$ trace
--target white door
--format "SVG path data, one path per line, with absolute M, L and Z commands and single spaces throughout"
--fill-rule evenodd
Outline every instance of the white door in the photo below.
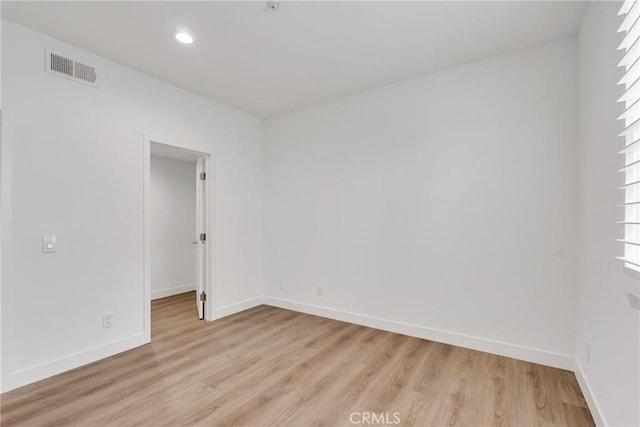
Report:
M 205 318 L 206 286 L 208 278 L 207 273 L 207 204 L 206 196 L 207 192 L 206 161 L 204 157 L 200 157 L 197 162 L 196 175 L 196 239 L 197 243 L 196 266 L 196 303 L 200 320 Z

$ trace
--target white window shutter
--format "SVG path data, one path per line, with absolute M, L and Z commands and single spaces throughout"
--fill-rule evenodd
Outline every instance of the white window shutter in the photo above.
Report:
M 640 0 L 626 0 L 618 15 L 625 15 L 618 32 L 625 32 L 624 38 L 619 48 L 625 51 L 623 58 L 617 66 L 624 67 L 625 73 L 619 84 L 624 86 L 624 93 L 619 101 L 625 104 L 625 112 L 618 118 L 624 121 L 625 130 L 618 136 L 624 137 L 624 147 L 620 153 L 623 157 L 623 168 L 619 170 L 624 176 L 624 184 L 620 189 L 623 193 L 624 220 L 620 221 L 624 229 L 623 235 L 619 240 L 623 246 L 623 255 L 618 258 L 624 262 L 626 267 L 640 271 Z

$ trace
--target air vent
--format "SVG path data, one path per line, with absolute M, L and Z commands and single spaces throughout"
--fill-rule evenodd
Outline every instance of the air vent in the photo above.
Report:
M 79 62 L 74 61 L 74 77 L 92 84 L 95 84 L 96 78 L 95 68 Z
M 51 53 L 50 56 L 50 70 L 55 72 L 64 74 L 68 76 L 73 76 L 73 60 Z
M 53 74 L 79 82 L 95 86 L 97 76 L 94 67 L 82 63 L 61 55 L 46 50 L 46 71 Z

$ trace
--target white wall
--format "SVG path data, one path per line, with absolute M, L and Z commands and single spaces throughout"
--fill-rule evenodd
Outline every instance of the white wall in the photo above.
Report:
M 573 366 L 575 324 L 576 212 L 577 57 L 575 39 L 566 39 L 541 47 L 485 60 L 270 119 L 265 124 L 265 287 L 268 302 L 383 327 L 568 368 Z M 314 294 L 317 285 L 323 286 L 323 296 Z
M 2 289 L 3 391 L 143 342 L 143 133 L 147 133 L 164 142 L 183 145 L 196 151 L 215 152 L 215 180 L 216 206 L 214 230 L 216 309 L 227 313 L 246 300 L 262 296 L 262 121 L 225 107 L 4 20 L 2 27 L 3 139 L 2 164 L 12 168 L 2 168 Z M 98 67 L 98 89 L 79 84 L 43 72 L 45 47 Z M 57 235 L 59 248 L 56 254 L 41 254 L 42 235 Z M 101 315 L 106 312 L 114 313 L 114 328 L 101 330 Z
M 615 84 L 622 76 L 622 70 L 615 67 L 623 55 L 616 49 L 622 37 L 616 32 L 621 20 L 616 16 L 621 3 L 594 2 L 588 8 L 579 34 L 580 84 L 579 209 L 580 240 L 579 247 L 579 304 L 577 337 L 575 353 L 578 363 L 578 377 L 587 396 L 593 413 L 601 415 L 600 423 L 613 426 L 640 426 L 640 300 L 629 292 L 640 289 L 638 275 L 628 270 L 614 257 L 622 255 L 622 247 L 615 241 L 622 236 L 622 228 L 615 222 L 622 219 L 622 211 L 616 205 L 622 202 L 622 193 L 617 189 L 622 183 L 623 177 L 617 171 L 622 165 L 623 158 L 617 153 L 622 147 L 623 141 L 615 136 L 622 130 L 623 124 L 616 120 L 624 107 L 616 102 L 623 90 Z M 591 343 L 590 362 L 586 356 L 586 342 Z
M 160 157 L 152 156 L 150 168 L 150 187 L 151 231 L 150 235 L 151 269 L 151 298 L 155 299 L 195 290 L 196 272 L 195 268 L 196 246 L 191 243 L 196 240 L 196 163 Z
M 2 85 L 2 57 L 1 53 L 2 37 L 1 38 L 2 31 L 1 6 L 0 8 L 0 154 L 2 153 L 2 95 L 1 91 Z M 0 220 L 0 302 L 2 301 L 2 266 L 2 233 L 1 218 Z M 0 218 L 2 217 L 3 195 L 2 188 L 3 188 L 2 184 L 3 168 L 2 156 L 0 155 Z M 2 365 L 2 341 L 1 337 L 2 327 L 2 304 L 0 303 L 0 368 Z M 0 392 L 2 389 L 2 369 L 0 369 Z

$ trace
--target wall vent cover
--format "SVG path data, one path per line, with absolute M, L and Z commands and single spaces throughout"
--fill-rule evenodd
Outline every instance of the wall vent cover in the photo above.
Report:
M 47 50 L 46 53 L 46 72 L 53 74 L 93 86 L 96 86 L 97 75 L 94 67 L 85 64 Z

